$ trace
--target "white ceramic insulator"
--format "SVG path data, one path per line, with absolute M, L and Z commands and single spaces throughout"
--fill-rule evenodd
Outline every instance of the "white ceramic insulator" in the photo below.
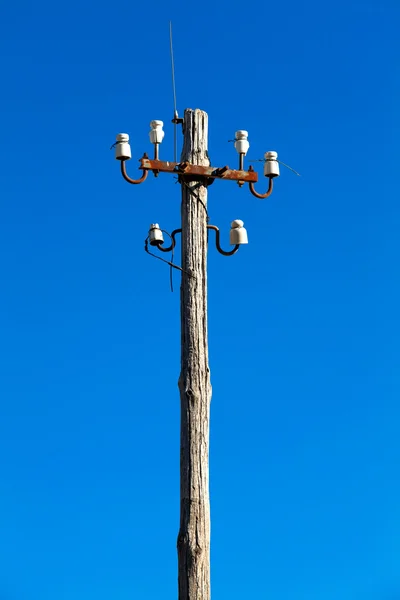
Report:
M 244 222 L 241 220 L 237 219 L 237 220 L 232 221 L 231 226 L 232 229 L 240 228 L 244 226 Z
M 158 120 L 154 120 L 150 122 L 151 131 L 149 132 L 150 140 L 152 144 L 161 144 L 163 140 L 165 133 L 163 130 L 163 121 Z
M 234 145 L 236 150 L 239 154 L 243 154 L 246 155 L 249 149 L 250 145 L 248 141 L 248 132 L 244 130 L 240 130 L 236 132 L 235 137 L 235 143 Z
M 265 153 L 264 176 L 267 177 L 278 177 L 280 174 L 279 164 L 277 161 L 278 153 L 273 151 L 270 151 Z
M 115 158 L 118 160 L 127 160 L 131 159 L 131 148 L 129 142 L 129 135 L 124 133 L 120 133 L 122 134 L 117 134 L 116 138 L 115 153 Z
M 149 234 L 149 242 L 151 246 L 156 245 L 160 242 L 164 243 L 164 240 L 162 232 L 159 227 L 159 223 L 155 223 L 150 225 Z
M 244 227 L 244 222 L 241 220 L 235 220 L 231 223 L 230 240 L 230 244 L 235 245 L 248 244 L 248 238 L 247 231 Z

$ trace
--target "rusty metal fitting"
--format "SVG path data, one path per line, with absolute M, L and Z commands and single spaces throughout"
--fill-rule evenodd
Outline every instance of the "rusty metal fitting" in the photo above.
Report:
M 267 191 L 265 194 L 261 194 L 256 191 L 254 187 L 254 183 L 252 182 L 249 183 L 249 188 L 251 193 L 256 197 L 260 199 L 264 199 L 268 197 L 272 194 L 273 188 L 273 178 L 269 176 L 269 186 Z M 249 172 L 253 172 L 253 168 L 251 165 L 249 168 Z
M 133 184 L 140 184 L 146 180 L 148 173 L 148 171 L 144 170 L 143 171 L 142 177 L 137 180 L 133 180 L 128 176 L 126 171 L 125 160 L 121 160 L 121 173 L 123 177 L 128 183 Z

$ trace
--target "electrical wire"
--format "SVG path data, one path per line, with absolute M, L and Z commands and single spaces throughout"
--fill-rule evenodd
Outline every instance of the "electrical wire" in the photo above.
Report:
M 282 165 L 294 173 L 295 175 L 300 176 L 302 175 L 299 173 L 294 169 L 279 159 L 273 159 L 273 160 Z M 260 162 L 264 163 L 269 161 L 268 160 L 264 158 L 263 159 L 259 159 L 249 160 L 249 162 Z
M 174 263 L 174 253 L 175 245 L 174 240 L 171 235 L 168 231 L 162 229 L 161 231 L 166 234 L 170 238 L 172 247 L 171 252 L 171 262 L 151 252 L 148 247 L 149 245 L 149 236 L 145 239 L 144 246 L 146 253 L 155 258 L 169 265 L 170 267 L 170 282 L 171 292 L 174 292 L 173 285 L 173 273 L 172 269 L 174 268 L 192 277 L 192 275 Z M 181 182 L 185 185 L 191 195 L 198 200 L 198 201 L 202 206 L 205 212 L 206 216 L 207 224 L 209 223 L 210 219 L 206 206 L 198 194 L 195 193 L 195 190 L 203 184 L 200 182 L 195 186 L 193 188 L 188 185 L 186 181 L 182 180 Z
M 206 214 L 207 223 L 211 222 L 210 221 L 210 218 L 206 206 L 198 194 L 195 193 L 195 190 L 203 184 L 199 182 L 197 185 L 192 188 L 187 184 L 187 182 L 182 179 L 182 182 L 189 191 L 193 197 L 195 197 L 202 206 Z
M 151 256 L 156 258 L 170 266 L 170 282 L 171 292 L 174 292 L 173 285 L 172 269 L 174 268 L 186 274 L 192 278 L 192 275 L 173 262 L 174 258 L 174 249 L 175 245 L 172 236 L 165 230 L 160 230 L 164 233 L 170 237 L 172 245 L 171 256 L 171 262 L 151 252 L 148 247 L 149 243 L 149 236 L 145 239 L 144 244 L 144 248 L 146 253 L 147 253 Z
M 170 275 L 170 284 L 171 292 L 175 291 L 174 290 L 173 285 L 173 275 L 172 264 L 174 264 L 174 250 L 175 246 L 174 245 L 171 251 L 171 256 Z

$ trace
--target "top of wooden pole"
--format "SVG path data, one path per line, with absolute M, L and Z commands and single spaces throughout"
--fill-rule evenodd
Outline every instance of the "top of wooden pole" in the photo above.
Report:
M 199 109 L 185 109 L 183 126 L 184 132 L 184 143 L 181 156 L 181 161 L 187 161 L 195 165 L 208 166 L 210 165 L 208 154 L 208 113 Z

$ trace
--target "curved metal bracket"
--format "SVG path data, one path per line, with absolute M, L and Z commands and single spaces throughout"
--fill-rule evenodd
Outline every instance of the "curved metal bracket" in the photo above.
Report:
M 270 196 L 273 190 L 273 178 L 269 176 L 269 186 L 267 192 L 264 194 L 259 194 L 259 193 L 255 191 L 254 184 L 253 182 L 250 182 L 249 185 L 250 192 L 256 197 L 262 199 L 264 199 Z
M 181 227 L 180 229 L 173 230 L 171 234 L 170 233 L 171 241 L 171 245 L 165 248 L 159 242 L 156 246 L 160 251 L 164 252 L 168 252 L 172 251 L 175 247 L 176 243 L 175 237 L 177 234 L 182 232 L 182 231 Z
M 236 253 L 241 245 L 238 244 L 237 243 L 231 251 L 225 251 L 221 248 L 220 243 L 220 232 L 218 227 L 213 225 L 207 225 L 207 229 L 211 229 L 215 231 L 216 235 L 216 245 L 217 249 L 222 255 L 226 256 L 230 256 Z
M 214 230 L 216 235 L 216 245 L 217 249 L 222 255 L 226 256 L 230 256 L 234 254 L 239 250 L 240 244 L 236 244 L 231 251 L 225 251 L 221 248 L 220 243 L 220 232 L 218 227 L 213 225 L 207 225 L 207 229 Z M 183 232 L 181 228 L 180 228 L 172 231 L 170 235 L 171 239 L 171 244 L 167 247 L 163 247 L 161 241 L 154 246 L 160 251 L 165 253 L 170 252 L 175 248 L 176 244 L 176 235 Z M 163 230 L 160 230 L 166 233 L 168 233 Z
M 128 176 L 126 171 L 125 160 L 121 160 L 121 173 L 123 177 L 128 183 L 133 184 L 139 184 L 145 181 L 147 177 L 148 173 L 148 171 L 147 170 L 143 170 L 143 174 L 141 178 L 137 180 L 133 180 Z

